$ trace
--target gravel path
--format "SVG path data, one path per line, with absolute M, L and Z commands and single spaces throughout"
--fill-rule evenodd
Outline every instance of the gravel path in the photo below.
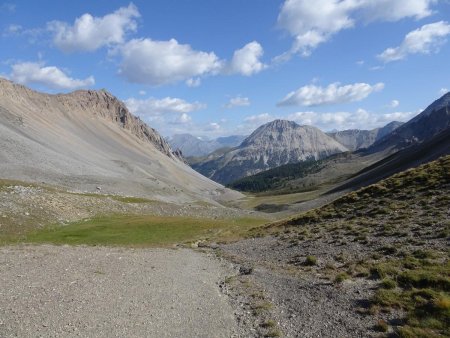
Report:
M 93 247 L 47 246 L 17 246 L 0 248 L 0 337 L 214 337 L 239 337 L 239 328 L 226 295 L 220 293 L 218 284 L 230 270 L 215 259 L 191 250 L 179 249 L 133 249 Z

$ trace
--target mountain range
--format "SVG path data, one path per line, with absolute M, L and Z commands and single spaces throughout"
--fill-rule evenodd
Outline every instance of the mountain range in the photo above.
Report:
M 339 192 L 369 185 L 396 173 L 405 170 L 450 154 L 450 92 L 433 103 L 420 114 L 404 124 L 397 123 L 390 123 L 386 127 L 371 131 L 360 131 L 354 130 L 332 133 L 335 135 L 344 134 L 348 143 L 352 144 L 351 136 L 357 136 L 378 133 L 378 140 L 368 147 L 364 147 L 355 152 L 335 155 L 320 161 L 301 162 L 277 167 L 260 173 L 236 180 L 229 187 L 243 191 L 280 193 L 295 192 L 316 189 L 325 186 L 335 186 L 329 192 Z
M 172 136 L 167 138 L 168 143 L 171 145 L 172 149 L 179 149 L 185 157 L 196 157 L 205 156 L 221 148 L 231 147 L 235 147 L 239 145 L 245 138 L 245 136 L 239 135 L 234 135 L 225 137 L 221 137 L 214 139 L 210 140 L 197 137 L 190 134 L 175 134 Z
M 396 121 L 394 121 L 382 127 L 369 130 L 352 129 L 343 131 L 331 132 L 327 133 L 327 134 L 346 147 L 348 150 L 353 151 L 358 150 L 363 148 L 367 148 L 388 134 L 402 125 L 404 123 Z

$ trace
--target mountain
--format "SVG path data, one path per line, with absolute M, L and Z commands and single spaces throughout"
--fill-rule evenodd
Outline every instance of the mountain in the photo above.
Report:
M 448 128 L 433 137 L 429 140 L 411 146 L 401 150 L 375 163 L 362 170 L 351 179 L 343 184 L 330 191 L 335 192 L 351 189 L 352 190 L 372 184 L 380 180 L 407 169 L 413 168 L 437 159 L 442 156 L 450 155 L 450 128 Z
M 276 120 L 259 127 L 237 147 L 224 154 L 218 158 L 205 162 L 194 164 L 193 168 L 204 175 L 218 182 L 226 184 L 246 176 L 250 175 L 285 164 L 303 161 L 323 158 L 336 153 L 348 151 L 345 147 L 315 127 L 307 126 L 301 126 L 292 121 L 280 120 Z
M 157 131 L 149 127 L 141 120 L 131 114 L 123 103 L 106 91 L 82 90 L 67 94 L 51 95 L 37 92 L 0 78 L 0 168 L 1 178 L 52 184 L 78 191 L 95 191 L 99 189 L 105 193 L 147 197 L 168 202 L 182 202 L 196 200 L 209 200 L 237 196 L 236 194 L 203 177 L 186 165 Z
M 185 157 L 199 157 L 207 155 L 221 148 L 228 147 L 234 147 L 239 145 L 245 138 L 245 136 L 238 135 L 234 135 L 226 137 L 220 137 L 216 139 L 210 140 L 204 140 L 200 138 L 194 136 L 190 134 L 176 134 L 167 139 L 167 140 L 173 149 L 179 149 Z
M 241 135 L 230 135 L 232 136 L 222 137 L 218 137 L 215 141 L 219 143 L 221 146 L 222 147 L 235 147 L 241 144 L 247 136 Z
M 381 128 L 378 128 L 370 130 L 365 130 L 353 129 L 341 131 L 326 133 L 330 136 L 350 150 L 353 151 L 363 148 L 367 148 L 380 139 L 393 131 L 403 124 L 402 122 L 394 121 Z
M 450 127 L 450 92 L 449 92 L 431 104 L 421 113 L 409 121 L 377 141 L 373 145 L 368 148 L 368 152 L 375 152 L 387 150 L 398 150 L 430 139 L 444 130 Z

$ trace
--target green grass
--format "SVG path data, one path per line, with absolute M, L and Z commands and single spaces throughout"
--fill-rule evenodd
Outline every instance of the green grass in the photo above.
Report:
M 31 232 L 26 235 L 24 242 L 35 243 L 69 244 L 74 245 L 84 244 L 89 245 L 147 246 L 168 246 L 178 243 L 185 243 L 203 239 L 218 241 L 225 241 L 237 239 L 249 229 L 262 224 L 264 220 L 252 218 L 222 219 L 208 219 L 181 217 L 135 216 L 116 215 L 118 216 L 99 217 L 83 221 L 76 222 L 65 226 L 53 226 L 40 230 Z
M 450 331 L 450 262 L 443 263 L 439 257 L 434 261 L 427 259 L 419 259 L 411 257 L 406 257 L 401 259 L 392 259 L 376 265 L 372 268 L 372 272 L 378 272 L 373 276 L 384 278 L 381 283 L 381 288 L 377 290 L 372 300 L 373 304 L 379 306 L 385 310 L 396 308 L 404 310 L 407 314 L 406 319 L 406 326 L 399 331 L 400 337 L 432 337 L 441 334 L 448 335 Z M 430 252 L 430 256 L 437 257 L 437 253 Z M 401 288 L 396 288 L 397 284 Z

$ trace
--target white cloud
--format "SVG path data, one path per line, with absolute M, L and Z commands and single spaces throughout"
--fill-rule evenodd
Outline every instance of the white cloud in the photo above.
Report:
M 396 21 L 408 17 L 419 19 L 428 16 L 432 13 L 431 6 L 438 1 L 434 0 L 339 0 L 315 0 L 313 6 L 310 0 L 285 0 L 278 17 L 278 25 L 287 31 L 294 39 L 291 50 L 274 59 L 277 61 L 286 61 L 294 54 L 299 53 L 307 57 L 318 45 L 327 41 L 335 34 L 345 29 L 354 27 L 359 20 L 368 23 L 374 21 Z
M 182 114 L 176 117 L 171 123 L 172 124 L 187 124 L 191 122 L 192 118 L 186 113 L 182 113 Z
M 141 90 L 137 93 L 142 96 L 143 96 L 147 94 L 148 93 L 144 90 Z
M 271 114 L 267 113 L 261 113 L 263 114 L 249 116 L 245 118 L 244 117 L 244 122 L 248 122 L 254 124 L 260 125 L 268 122 L 274 119 L 274 118 Z
M 319 106 L 350 102 L 360 101 L 369 96 L 373 92 L 381 91 L 384 87 L 384 83 L 379 83 L 372 85 L 365 83 L 358 83 L 341 86 L 339 83 L 333 83 L 326 87 L 322 87 L 314 85 L 307 85 L 302 87 L 297 90 L 290 93 L 281 101 L 278 104 L 278 106 L 289 106 L 293 105 L 310 106 Z
M 392 100 L 389 105 L 389 107 L 394 108 L 398 107 L 400 103 L 398 100 Z
M 446 88 L 441 88 L 439 92 L 440 95 L 444 95 L 448 93 L 450 91 Z
M 450 33 L 450 26 L 447 22 L 442 21 L 425 25 L 407 34 L 400 46 L 392 48 L 388 48 L 377 57 L 385 62 L 390 62 L 404 59 L 411 54 L 429 54 L 434 52 L 438 52 L 441 46 L 446 43 L 446 38 Z
M 397 21 L 408 17 L 416 19 L 421 19 L 431 15 L 433 12 L 430 7 L 438 1 L 436 0 L 375 0 L 377 1 L 369 0 L 360 1 L 362 15 L 368 22 L 375 21 Z
M 247 44 L 242 48 L 235 51 L 233 57 L 228 66 L 227 72 L 240 74 L 246 76 L 250 76 L 254 74 L 258 73 L 268 66 L 264 64 L 260 60 L 263 54 L 263 48 L 258 42 L 254 41 Z
M 222 61 L 212 52 L 208 53 L 192 49 L 190 45 L 184 44 L 180 44 L 174 39 L 167 41 L 156 41 L 149 39 L 134 39 L 117 48 L 122 56 L 122 61 L 119 72 L 124 77 L 130 82 L 157 85 L 169 84 L 199 76 L 217 73 L 222 69 Z
M 2 35 L 6 37 L 9 36 L 20 34 L 23 30 L 23 28 L 21 25 L 17 24 L 10 24 L 3 30 Z
M 417 115 L 420 112 L 398 112 L 383 114 L 379 114 L 371 113 L 363 109 L 359 109 L 354 112 L 325 112 L 321 113 L 312 111 L 300 112 L 293 113 L 288 115 L 287 119 L 292 120 L 302 125 L 312 125 L 326 131 L 335 129 L 339 130 L 354 129 L 370 129 L 383 126 L 392 121 L 398 121 L 405 122 Z
M 119 73 L 131 82 L 149 84 L 155 86 L 185 81 L 187 86 L 196 87 L 200 85 L 202 77 L 221 74 L 227 75 L 232 74 L 240 74 L 246 76 L 250 76 L 259 72 L 268 67 L 260 61 L 263 51 L 259 43 L 254 41 L 235 51 L 232 60 L 228 62 L 219 58 L 214 52 L 197 51 L 187 44 L 180 44 L 177 40 L 173 39 L 166 41 L 157 41 L 146 38 L 144 39 L 134 39 L 112 50 L 111 54 L 119 53 L 122 58 Z
M 213 122 L 209 124 L 209 127 L 213 130 L 221 129 L 219 128 L 221 127 L 219 123 Z
M 201 79 L 199 78 L 191 78 L 187 80 L 186 81 L 186 85 L 191 88 L 200 86 L 201 82 Z
M 15 12 L 16 10 L 16 5 L 12 3 L 6 2 L 2 4 L 0 4 L 0 13 L 8 13 L 10 14 Z
M 230 109 L 236 107 L 248 106 L 250 105 L 250 101 L 249 98 L 245 97 L 237 96 L 238 97 L 231 98 L 228 103 L 224 105 L 225 108 Z
M 114 12 L 101 17 L 93 17 L 91 14 L 87 13 L 76 19 L 73 25 L 59 21 L 52 21 L 47 24 L 47 28 L 54 34 L 53 41 L 58 48 L 67 53 L 79 51 L 93 51 L 104 46 L 123 43 L 127 33 L 136 31 L 137 27 L 137 23 L 135 19 L 140 16 L 138 9 L 134 4 L 130 3 L 127 7 L 122 7 Z
M 167 98 L 159 99 L 152 98 L 146 99 L 140 99 L 130 98 L 124 101 L 130 111 L 137 114 L 142 116 L 153 115 L 158 115 L 168 113 L 174 113 L 183 114 L 206 108 L 205 104 L 197 102 L 191 103 L 179 98 L 165 97 Z
M 9 76 L 11 80 L 23 84 L 40 84 L 53 89 L 74 89 L 84 87 L 94 86 L 95 82 L 93 75 L 83 80 L 71 78 L 60 69 L 54 66 L 46 66 L 42 63 L 26 62 L 12 64 L 12 71 Z

